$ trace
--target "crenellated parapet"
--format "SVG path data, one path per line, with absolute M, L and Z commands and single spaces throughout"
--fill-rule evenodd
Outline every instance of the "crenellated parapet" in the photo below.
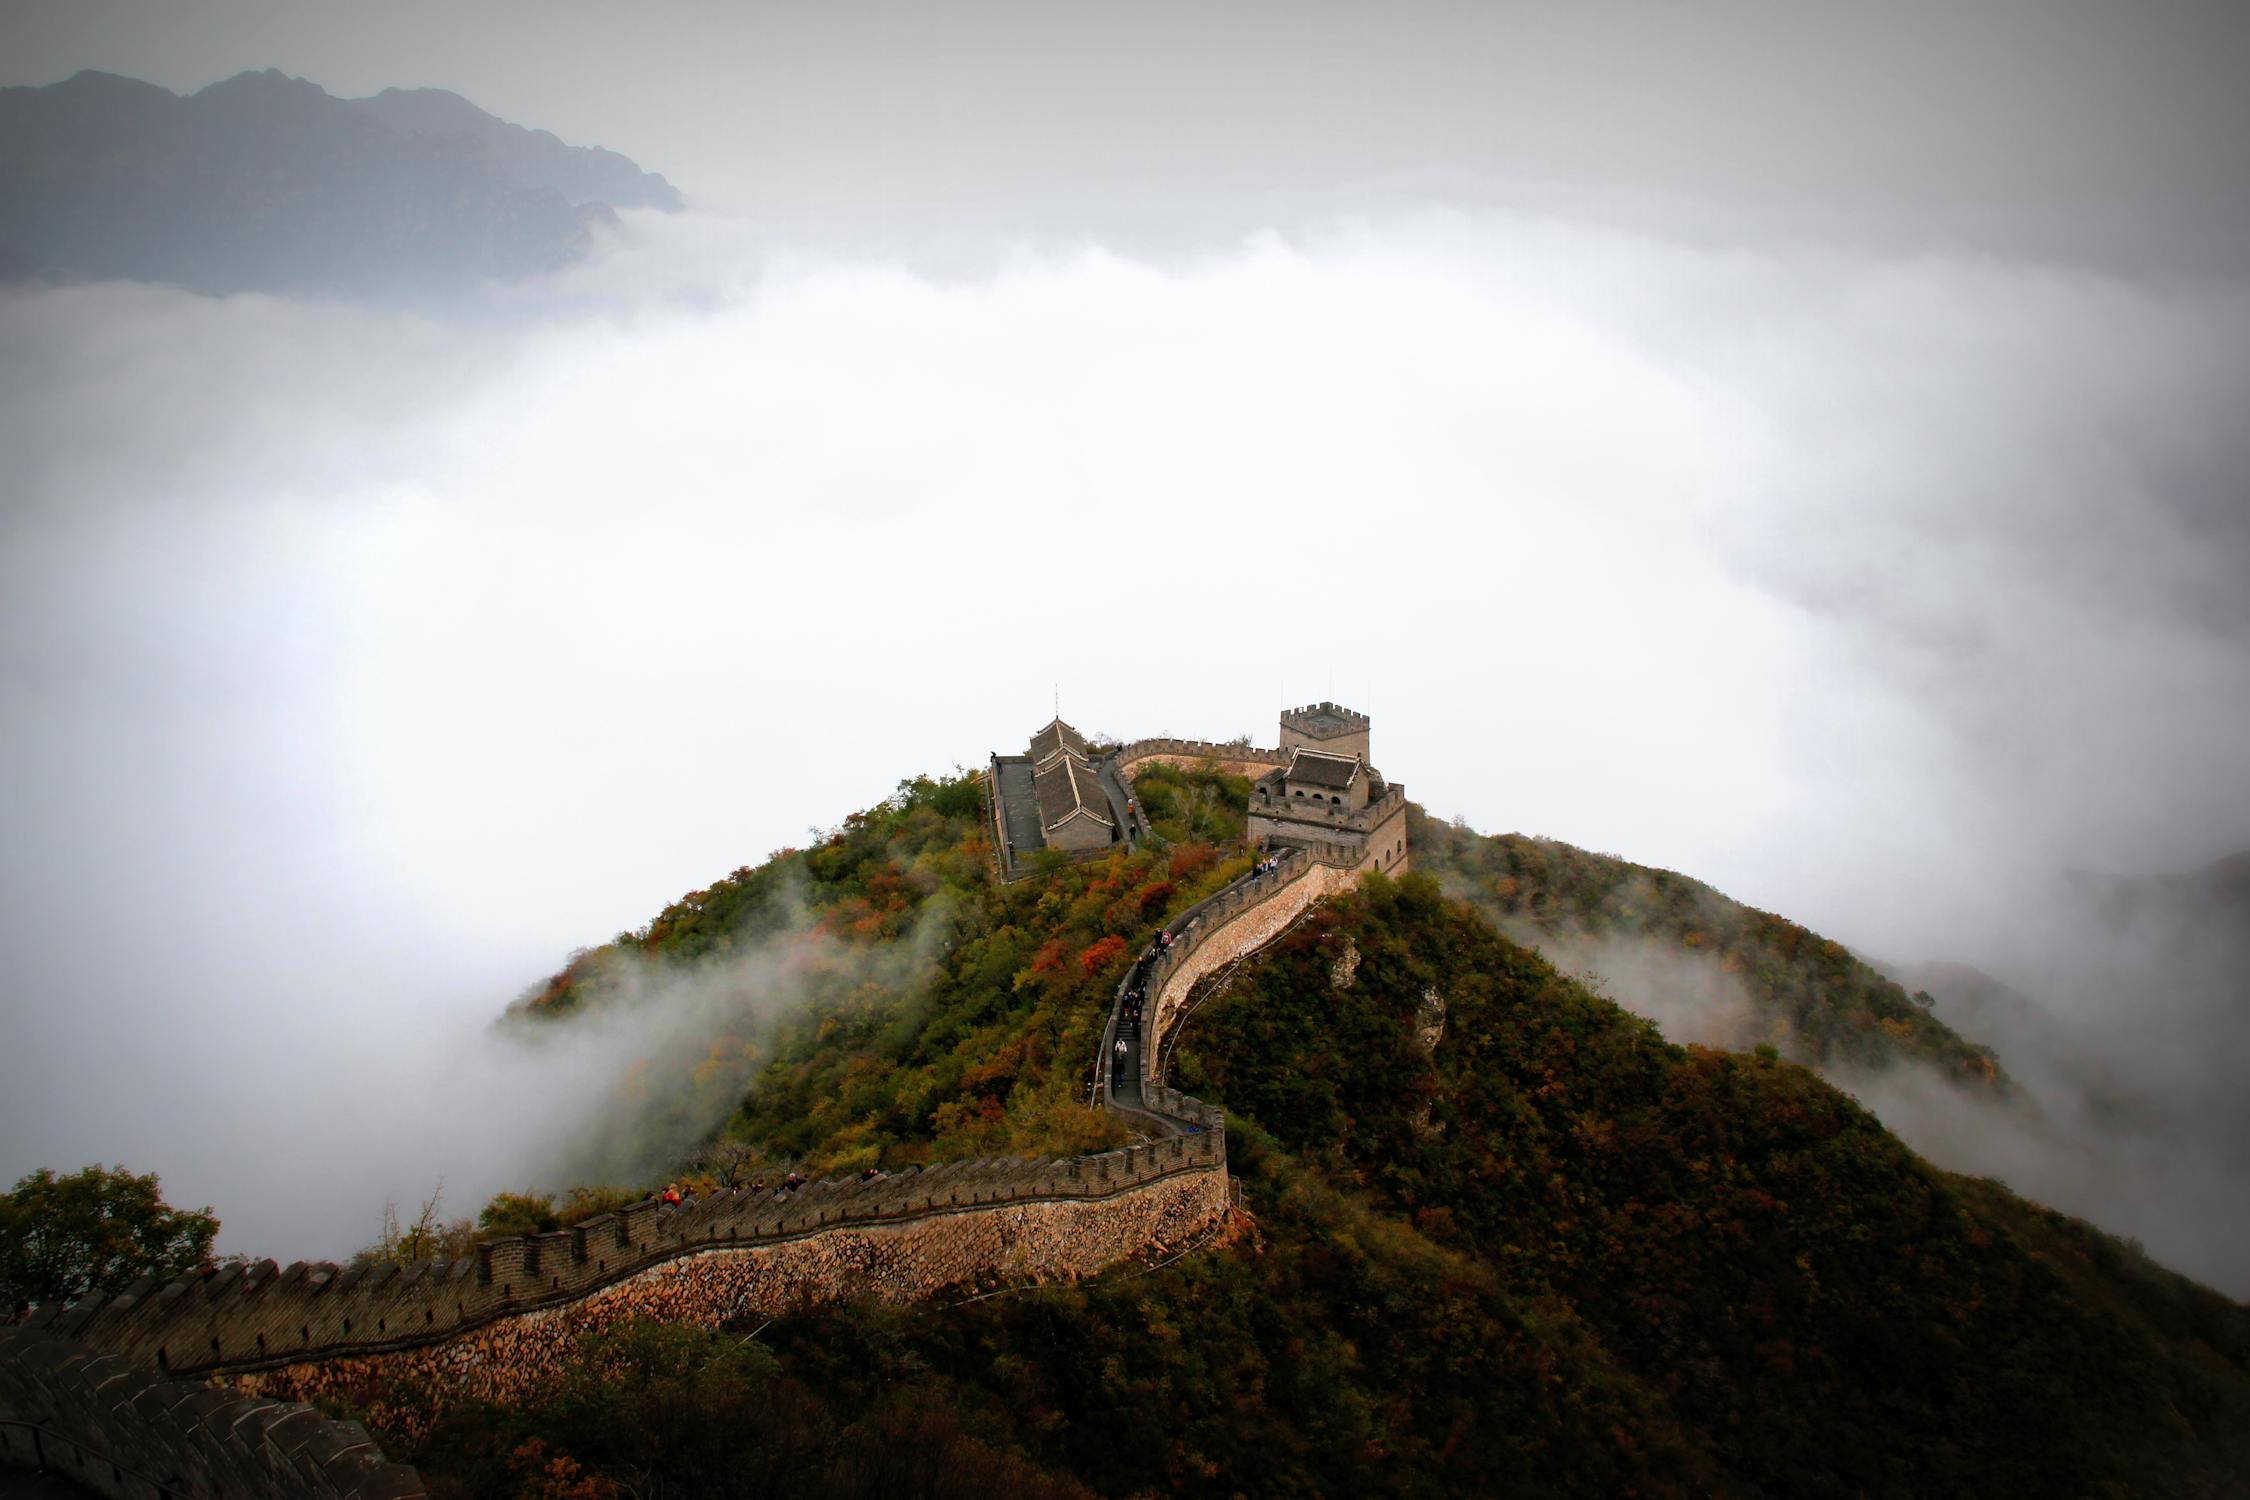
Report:
M 677 1208 L 646 1202 L 549 1234 L 490 1241 L 459 1259 L 351 1268 L 322 1263 L 254 1262 L 160 1284 L 148 1278 L 118 1296 L 35 1313 L 28 1324 L 167 1373 L 206 1375 L 382 1352 L 446 1341 L 489 1323 L 571 1303 L 674 1259 L 716 1251 L 778 1244 L 848 1227 L 863 1228 L 1029 1203 L 1104 1200 L 1178 1174 L 1225 1171 L 1223 1135 L 1162 1140 L 1082 1158 L 969 1160 L 875 1178 L 816 1181 L 795 1190 L 712 1194 Z
M 1252 775 L 1287 763 L 1286 751 L 1190 739 L 1159 737 L 1131 741 L 1120 747 L 1112 758 L 1121 774 L 1128 774 L 1137 763 L 1150 762 L 1190 767 L 1214 760 L 1224 768 L 1239 774 Z
M 1283 803 L 1272 809 L 1275 816 L 1286 819 L 1294 831 L 1301 825 L 1314 831 L 1332 830 L 1341 835 L 1365 835 L 1404 813 L 1406 800 L 1403 785 L 1389 785 L 1382 795 L 1362 808 L 1352 809 L 1313 803 Z M 1268 808 L 1254 795 L 1248 810 L 1252 835 L 1256 837 Z
M 1371 720 L 1367 715 L 1326 700 L 1281 711 L 1279 722 L 1281 748 L 1284 752 L 1302 746 L 1312 746 L 1344 754 L 1356 754 L 1364 759 L 1368 757 Z

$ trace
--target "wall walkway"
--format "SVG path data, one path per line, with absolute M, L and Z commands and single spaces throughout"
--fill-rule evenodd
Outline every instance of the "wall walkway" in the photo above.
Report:
M 1168 1087 L 1162 1079 L 1162 1043 L 1194 985 L 1205 976 L 1267 944 L 1320 898 L 1355 885 L 1363 872 L 1380 864 L 1375 850 L 1359 845 L 1320 844 L 1280 851 L 1270 872 L 1248 874 L 1173 919 L 1165 931 L 1170 940 L 1145 950 L 1120 983 L 1102 1043 L 1095 1093 L 1106 1107 L 1162 1134 L 1224 1130 L 1224 1112 Z
M 1215 760 L 1225 771 L 1254 778 L 1287 763 L 1287 754 L 1281 750 L 1167 737 L 1131 741 L 1119 748 L 1112 758 L 1120 773 L 1129 775 L 1134 767 L 1144 762 L 1190 768 Z

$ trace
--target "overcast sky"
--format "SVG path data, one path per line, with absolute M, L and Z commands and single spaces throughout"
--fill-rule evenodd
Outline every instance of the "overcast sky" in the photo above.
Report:
M 1620 4 L 1026 3 L 800 5 L 486 0 L 476 5 L 300 0 L 180 3 L 8 0 L 0 83 L 45 83 L 94 66 L 189 91 L 249 67 L 277 67 L 347 95 L 403 84 L 452 88 L 504 117 L 621 151 L 669 176 L 703 207 L 750 215 L 784 238 L 844 237 L 890 253 L 930 254 L 935 231 L 1124 235 L 1158 246 L 1378 194 L 1556 207 L 1726 238 L 1808 235 L 1903 249 L 1966 247 L 2201 269 L 2243 266 L 2250 172 L 2250 13 L 2235 3 L 1806 3 Z
M 592 263 L 465 319 L 105 285 L 0 296 L 0 933 L 11 953 L 0 1069 L 0 1173 L 122 1159 L 227 1218 L 229 1249 L 343 1253 L 443 1174 L 462 1209 L 539 1171 L 539 1136 L 579 1113 L 481 1037 L 481 1023 L 566 954 L 928 772 L 1020 743 L 1052 703 L 1090 731 L 1271 736 L 1279 706 L 1328 696 L 1374 712 L 1376 761 L 1433 810 L 1679 868 L 1883 957 L 2009 964 L 2050 939 L 2037 895 L 2060 869 L 2180 870 L 2250 846 L 2250 566 L 2244 29 L 2221 7 L 1805 7 L 1486 9 L 931 7 L 8 5 L 0 82 L 47 82 L 95 66 L 185 89 L 270 64 L 346 94 L 428 84 L 668 174 L 699 206 L 678 218 L 636 215 Z

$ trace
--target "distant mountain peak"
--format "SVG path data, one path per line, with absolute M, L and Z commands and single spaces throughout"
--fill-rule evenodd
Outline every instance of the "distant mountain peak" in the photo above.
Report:
M 262 70 L 245 70 L 226 79 L 207 85 L 192 97 L 224 96 L 230 94 L 284 94 L 300 98 L 327 97 L 325 90 L 303 78 L 270 67 Z
M 674 211 L 684 206 L 680 193 L 660 175 L 644 171 L 626 157 L 599 147 L 570 147 L 549 131 L 516 125 L 496 117 L 456 93 L 444 89 L 391 87 L 367 98 L 343 102 L 401 135 L 421 139 L 449 137 L 465 140 L 513 176 L 550 185 L 573 203 L 601 202 L 613 208 L 649 207 Z
M 245 71 L 183 97 L 144 81 L 88 70 L 48 87 L 0 89 L 0 280 L 128 280 L 162 282 L 219 294 L 248 290 L 414 296 L 556 270 L 582 256 L 618 208 L 680 209 L 678 189 L 616 152 L 567 144 L 549 132 L 511 124 L 444 89 L 389 89 L 370 98 L 341 100 L 306 79 L 271 68 Z
M 172 97 L 169 91 L 160 86 L 127 76 L 94 69 L 83 69 L 61 82 L 48 86 L 50 90 L 80 92 L 103 90 L 134 93 L 139 95 Z

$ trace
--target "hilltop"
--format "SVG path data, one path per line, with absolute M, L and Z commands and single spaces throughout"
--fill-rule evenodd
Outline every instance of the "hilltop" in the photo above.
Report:
M 390 89 L 366 99 L 337 99 L 310 82 L 270 70 L 243 73 L 184 97 L 138 80 L 88 70 L 51 86 L 0 89 L 0 278 L 13 281 L 129 280 L 166 283 L 213 295 L 246 291 L 384 296 L 448 290 L 555 270 L 580 258 L 619 208 L 679 209 L 677 189 L 621 156 L 507 123 L 447 91 Z
M 519 1493 L 529 1454 L 578 1479 L 700 1494 L 882 1494 L 909 1451 L 921 1493 L 1870 1494 L 1988 1493 L 2231 1494 L 2250 1481 L 2250 1312 L 2090 1227 L 1920 1160 L 1859 1105 L 1769 1043 L 1753 1055 L 1677 1043 L 1502 932 L 1486 909 L 1417 872 L 1323 901 L 1267 947 L 1202 984 L 1171 1063 L 1176 1082 L 1227 1108 L 1228 1157 L 1244 1205 L 1231 1234 L 1160 1266 L 974 1300 L 831 1306 L 716 1331 L 640 1324 L 585 1338 L 581 1371 L 540 1398 L 416 1415 L 414 1390 L 373 1384 L 331 1392 L 446 1493 Z M 1082 1105 L 1109 998 L 1127 963 L 1162 924 L 1249 866 L 1237 844 L 1249 783 L 1212 766 L 1143 769 L 1135 786 L 1164 844 L 997 882 L 976 780 L 916 779 L 817 842 L 716 882 L 572 964 L 518 1002 L 514 1026 L 661 1003 L 652 976 L 735 984 L 751 959 L 802 981 L 793 1008 L 653 1062 L 647 1092 L 691 1112 L 738 1091 L 719 1136 L 753 1159 L 827 1171 L 910 1166 L 992 1152 L 1082 1151 L 1122 1139 L 1122 1126 Z M 2003 1084 L 1986 1055 L 1833 945 L 1778 918 L 1729 914 L 1690 881 L 1661 906 L 1708 936 L 1824 1056 L 1899 1047 Z M 1474 852 L 1417 824 L 1417 855 L 1452 880 Z

